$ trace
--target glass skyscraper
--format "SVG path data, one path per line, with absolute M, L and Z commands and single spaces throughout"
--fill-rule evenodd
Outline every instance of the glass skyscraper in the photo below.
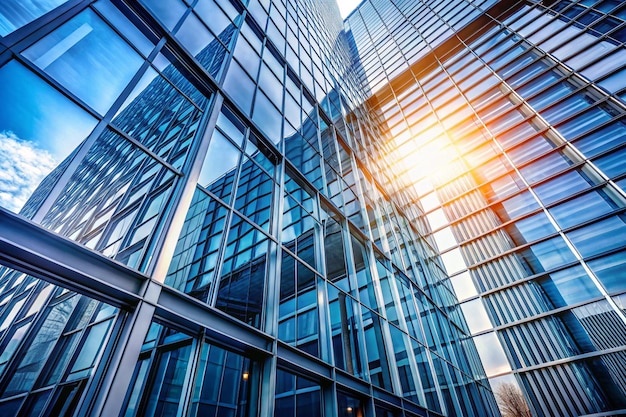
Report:
M 335 0 L 4 0 L 0 5 L 0 416 L 500 416 L 606 416 L 626 413 L 626 192 L 626 5 L 613 1 L 573 1 L 365 0 L 342 24 Z M 520 415 L 509 411 L 501 387 L 519 393 Z
M 359 71 L 390 144 L 387 154 L 397 177 L 423 211 L 412 222 L 427 219 L 426 237 L 437 247 L 494 391 L 503 383 L 520 384 L 535 416 L 612 415 L 626 406 L 625 353 L 626 227 L 624 213 L 626 174 L 626 77 L 626 5 L 616 1 L 466 2 L 367 1 L 347 19 L 346 26 L 360 63 Z

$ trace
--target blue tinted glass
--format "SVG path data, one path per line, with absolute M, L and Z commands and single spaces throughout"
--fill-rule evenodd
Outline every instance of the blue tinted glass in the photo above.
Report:
M 233 61 L 230 65 L 223 85 L 225 90 L 233 99 L 237 104 L 246 114 L 250 113 L 253 95 L 254 95 L 254 83 L 250 78 L 237 63 Z
M 305 392 L 296 396 L 296 410 L 298 410 L 298 417 L 320 417 L 322 416 L 320 391 L 318 387 L 318 390 L 313 392 Z
M 0 36 L 4 36 L 25 25 L 69 0 L 48 0 L 44 1 L 32 0 L 5 0 L 0 3 Z
M 258 376 L 254 373 L 249 359 L 240 355 L 206 343 L 202 346 L 201 361 L 196 380 L 196 387 L 192 401 L 190 416 L 241 416 L 248 415 L 249 391 L 252 383 Z
M 540 271 L 549 270 L 574 261 L 576 259 L 574 255 L 564 242 L 562 238 L 558 237 L 536 244 L 530 247 L 530 251 L 527 251 L 524 255 L 535 273 Z
M 99 0 L 94 4 L 94 8 L 96 9 L 117 29 L 146 57 L 154 47 L 154 44 L 140 31 L 138 27 L 132 24 L 121 11 L 108 0 Z
M 363 369 L 362 358 L 362 333 L 357 320 L 354 314 L 355 308 L 355 304 L 351 298 L 329 283 L 328 288 L 328 297 L 332 336 L 332 346 L 334 354 L 335 365 L 340 368 L 352 374 L 357 375 L 361 374 Z
M 141 256 L 148 237 L 163 213 L 164 205 L 171 190 L 174 174 L 129 141 L 106 129 L 91 148 L 68 182 L 60 196 L 42 221 L 43 225 L 120 261 L 134 268 L 140 268 Z M 76 218 L 87 221 L 76 222 Z M 104 166 L 102 159 L 106 159 Z M 106 183 L 108 187 L 101 187 Z
M 621 144 L 626 136 L 626 122 L 622 120 L 612 123 L 601 129 L 593 132 L 583 137 L 575 142 L 575 146 L 588 157 L 592 157 L 598 154 L 608 150 Z M 576 122 L 578 118 L 574 118 L 574 122 Z
M 531 193 L 526 191 L 502 202 L 498 205 L 494 207 L 497 213 L 502 220 L 505 221 L 511 220 L 528 213 L 539 207 L 538 203 Z
M 563 228 L 567 228 L 584 222 L 596 218 L 613 210 L 613 206 L 607 201 L 608 197 L 602 196 L 603 190 L 596 190 L 550 209 L 550 212 L 554 217 L 559 225 Z
M 610 178 L 617 177 L 622 174 L 626 173 L 626 147 L 616 150 L 605 156 L 597 159 L 594 162 L 603 173 Z M 624 140 L 624 137 L 621 138 Z
M 349 396 L 338 391 L 337 396 L 338 417 L 346 417 L 359 416 L 364 414 L 363 405 L 361 400 L 354 397 Z
M 72 368 L 68 380 L 80 378 L 89 374 L 96 361 L 98 355 L 101 350 L 106 344 L 106 339 L 109 328 L 113 321 L 109 320 L 109 321 L 102 322 L 90 328 L 88 335 L 82 347 L 81 351 Z
M 626 225 L 622 216 L 614 216 L 607 219 L 573 231 L 567 234 L 581 254 L 586 257 L 601 253 L 624 245 L 624 236 L 626 236 Z
M 312 266 L 317 267 L 315 254 L 317 249 L 316 239 L 314 239 L 316 221 L 312 215 L 288 195 L 286 195 L 284 200 L 283 227 L 281 235 L 282 241 L 288 248 L 296 253 L 301 258 Z
M 17 416 L 21 405 L 24 400 L 24 398 L 19 398 L 19 399 L 6 402 L 0 404 L 0 414 L 4 416 Z
M 235 58 L 240 62 L 245 70 L 254 78 L 256 78 L 259 67 L 260 61 L 259 55 L 255 52 L 253 48 L 247 41 L 244 37 L 240 37 L 237 41 L 235 48 L 234 53 Z
M 520 171 L 529 183 L 533 183 L 548 177 L 555 173 L 563 170 L 572 165 L 572 161 L 566 156 L 560 152 L 554 152 L 521 168 Z
M 224 207 L 211 198 L 203 191 L 196 189 L 181 232 L 172 260 L 165 283 L 203 301 L 207 301 L 211 286 L 224 231 L 226 224 L 228 212 Z
M 229 201 L 233 186 L 233 182 L 236 174 L 241 153 L 217 128 L 214 132 L 203 164 L 198 183 L 224 200 Z
M 349 291 L 350 287 L 347 275 L 343 233 L 341 225 L 329 217 L 326 222 L 324 233 L 324 247 L 326 262 L 326 271 L 328 279 L 334 282 L 344 290 Z
M 40 68 L 46 72 L 102 114 L 106 112 L 139 68 L 143 61 L 141 57 L 104 22 L 92 11 L 88 9 L 25 51 L 24 55 Z
M 389 375 L 389 366 L 385 346 L 382 338 L 383 332 L 383 324 L 379 317 L 366 308 L 362 306 L 363 328 L 365 336 L 365 344 L 369 368 L 370 376 L 372 383 L 382 388 L 391 389 Z
M 58 383 L 60 378 L 65 370 L 65 368 L 71 359 L 80 340 L 80 333 L 74 333 L 60 339 L 55 354 L 53 355 L 54 359 L 51 369 L 46 371 L 47 375 L 42 385 L 48 385 Z
M 19 365 L 13 373 L 15 374 L 1 396 L 6 397 L 30 390 L 33 386 L 39 373 L 47 360 L 72 313 L 79 299 L 78 295 L 70 298 L 54 306 L 50 311 L 44 322 L 39 329 L 35 337 L 29 345 L 27 350 L 23 355 Z
M 237 187 L 237 194 L 234 206 L 238 210 L 269 233 L 269 229 L 271 214 L 271 208 L 275 183 L 268 174 L 264 171 L 255 163 L 250 160 L 246 160 L 242 165 Z
M 221 9 L 216 6 L 211 0 L 199 0 L 194 7 L 194 10 L 198 15 L 209 27 L 214 34 L 218 35 L 224 32 L 232 24 L 230 19 L 235 19 L 239 14 L 230 1 L 217 1 Z
M 525 243 L 533 241 L 549 235 L 556 232 L 556 231 L 544 213 L 539 213 L 535 215 L 516 222 L 514 225 L 509 226 L 506 228 L 509 234 L 516 244 L 521 245 Z
M 191 346 L 187 345 L 165 353 L 158 358 L 158 368 L 155 380 L 153 383 L 146 409 L 146 415 L 167 417 L 168 416 L 175 415 L 184 392 L 182 388 L 186 382 L 187 376 L 187 366 L 191 350 Z
M 566 139 L 571 140 L 588 131 L 612 118 L 611 112 L 603 109 L 602 106 L 596 106 L 586 111 L 579 116 L 558 126 L 558 130 Z M 610 125 L 602 130 L 611 130 L 613 126 Z M 591 135 L 594 136 L 599 132 L 595 132 Z
M 597 297 L 602 296 L 582 267 L 578 266 L 570 268 L 550 274 L 548 279 L 538 281 L 545 293 L 552 303 L 554 307 L 560 307 L 573 304 Z
M 228 235 L 216 305 L 217 308 L 238 319 L 255 327 L 260 327 L 265 288 L 266 260 L 269 248 L 268 237 L 238 216 L 233 215 Z
M 28 329 L 30 325 L 30 322 L 15 329 L 8 342 L 5 346 L 0 356 L 0 376 L 2 376 L 5 368 L 15 352 L 16 352 Z
M 276 144 L 280 141 L 282 134 L 282 116 L 276 107 L 271 102 L 267 96 L 262 91 L 257 92 L 254 106 L 253 119 L 261 129 L 270 139 L 270 140 Z
M 590 187 L 589 181 L 583 173 L 575 170 L 566 173 L 558 177 L 537 186 L 534 189 L 537 194 L 544 204 L 549 204 L 571 195 L 578 191 L 580 191 Z
M 157 18 L 163 22 L 168 29 L 172 30 L 180 19 L 186 10 L 186 7 L 181 0 L 140 0 Z
M 616 292 L 626 290 L 626 252 L 622 251 L 587 263 L 609 292 Z
M 176 33 L 176 37 L 187 49 L 193 56 L 195 56 L 214 40 L 214 36 L 210 33 L 206 27 L 194 14 L 190 14 L 185 20 Z
M 12 211 L 19 211 L 41 181 L 57 167 L 86 137 L 96 124 L 97 121 L 16 61 L 11 61 L 0 69 L 0 146 L 0 170 L 3 174 L 0 178 L 0 205 Z M 52 174 L 50 180 L 54 179 Z
M 151 68 L 149 68 L 134 89 L 114 118 L 113 123 L 125 132 L 142 143 L 159 156 L 170 163 L 176 168 L 181 168 L 192 139 L 197 131 L 202 112 L 176 89 L 171 83 Z M 198 98 L 201 103 L 205 98 L 189 85 L 181 74 L 170 64 L 164 72 L 169 76 L 170 80 L 187 86 L 189 94 Z
M 245 126 L 229 109 L 224 107 L 220 113 L 217 120 L 217 125 L 221 130 L 228 137 L 240 147 L 243 148 L 243 142 L 245 130 Z

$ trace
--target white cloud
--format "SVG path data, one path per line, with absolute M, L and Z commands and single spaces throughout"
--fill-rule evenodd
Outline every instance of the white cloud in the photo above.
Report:
M 18 212 L 44 177 L 50 173 L 59 163 L 47 150 L 39 148 L 36 143 L 20 139 L 12 132 L 4 131 L 0 133 L 0 206 L 15 212 Z

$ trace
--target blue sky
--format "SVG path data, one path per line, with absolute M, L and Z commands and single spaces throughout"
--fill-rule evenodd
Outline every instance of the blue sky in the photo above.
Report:
M 95 126 L 97 121 L 16 61 L 12 61 L 0 69 L 0 136 L 0 205 L 12 211 L 18 211 L 42 179 L 68 155 L 73 151 Z

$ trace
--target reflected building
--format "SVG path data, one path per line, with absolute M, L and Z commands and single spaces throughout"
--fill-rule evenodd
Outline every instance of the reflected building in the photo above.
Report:
M 500 416 L 495 394 L 503 381 L 520 387 L 534 415 L 605 415 L 624 411 L 623 268 L 623 173 L 624 117 L 623 52 L 624 7 L 613 2 L 467 2 L 365 1 L 342 24 L 335 1 L 291 0 L 92 0 L 9 1 L 0 6 L 0 307 L 0 415 L 199 416 Z M 559 31 L 582 46 L 574 48 L 550 35 Z

